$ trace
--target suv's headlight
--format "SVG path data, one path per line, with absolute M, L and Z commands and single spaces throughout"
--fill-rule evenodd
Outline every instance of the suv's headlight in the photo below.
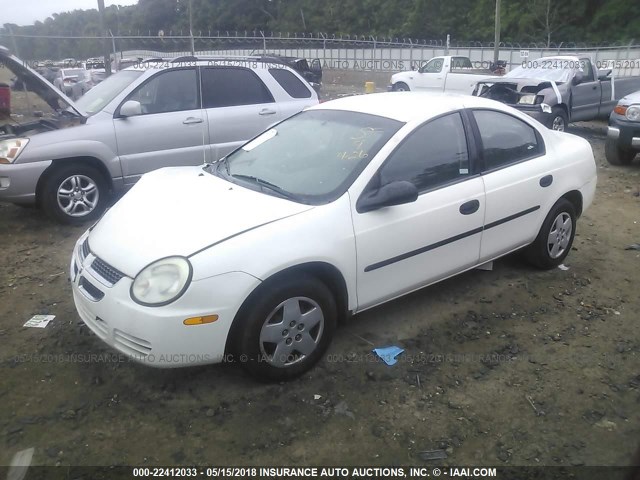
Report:
M 192 267 L 189 261 L 183 257 L 174 256 L 159 260 L 145 267 L 136 277 L 131 287 L 130 293 L 133 300 L 142 305 L 149 306 L 160 306 L 168 304 L 174 301 L 182 295 L 186 290 L 190 282 L 192 275 Z
M 628 120 L 633 121 L 640 121 L 640 105 L 632 105 L 626 109 L 626 111 L 625 115 Z
M 14 138 L 6 140 L 0 141 L 0 164 L 8 164 L 13 163 L 25 147 L 30 140 L 27 138 Z

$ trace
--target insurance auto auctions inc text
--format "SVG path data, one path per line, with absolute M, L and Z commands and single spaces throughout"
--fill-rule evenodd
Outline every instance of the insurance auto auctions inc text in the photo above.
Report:
M 496 468 L 455 468 L 449 467 L 445 468 L 437 467 L 330 467 L 326 468 L 312 467 L 260 467 L 255 469 L 254 475 L 264 478 L 311 478 L 315 477 L 342 478 L 402 478 L 451 477 L 477 478 L 497 476 Z

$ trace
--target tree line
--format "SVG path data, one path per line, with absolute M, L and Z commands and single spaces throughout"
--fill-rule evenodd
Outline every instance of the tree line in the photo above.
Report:
M 491 42 L 494 38 L 495 0 L 297 0 L 191 0 L 194 35 L 230 31 L 297 32 L 316 32 L 443 41 L 449 33 L 453 42 Z M 640 42 L 640 23 L 633 20 L 637 14 L 637 0 L 501 0 L 501 42 L 556 44 L 561 42 L 618 43 Z M 99 42 L 74 39 L 33 39 L 20 36 L 96 36 L 101 34 L 98 10 L 94 9 L 59 13 L 29 26 L 6 24 L 1 30 L 0 42 L 11 48 L 17 47 L 23 58 L 83 58 L 101 53 Z M 156 35 L 161 31 L 166 35 L 180 33 L 187 35 L 189 31 L 189 0 L 138 0 L 137 5 L 122 7 L 110 6 L 105 9 L 105 27 L 115 35 Z M 126 48 L 146 48 L 129 42 Z

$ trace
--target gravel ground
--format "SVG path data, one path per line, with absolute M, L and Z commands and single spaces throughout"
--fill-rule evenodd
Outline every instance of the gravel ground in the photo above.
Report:
M 225 365 L 174 370 L 155 370 L 130 362 L 108 349 L 82 325 L 73 307 L 67 273 L 71 249 L 83 228 L 53 225 L 36 210 L 0 204 L 0 443 L 0 465 L 7 465 L 16 451 L 35 446 L 34 465 L 153 465 L 157 464 L 334 465 L 627 465 L 640 437 L 640 299 L 638 292 L 640 252 L 624 248 L 640 241 L 640 158 L 630 167 L 611 168 L 603 158 L 605 123 L 588 123 L 570 129 L 591 141 L 599 167 L 599 183 L 595 203 L 579 221 L 574 247 L 566 261 L 567 270 L 536 271 L 514 254 L 495 263 L 493 271 L 472 271 L 356 316 L 339 329 L 328 353 L 318 366 L 302 377 L 286 384 L 261 384 L 248 377 L 237 366 Z M 391 368 L 371 357 L 372 346 L 395 344 L 407 350 L 400 362 Z M 36 313 L 57 316 L 45 329 L 23 328 L 24 322 Z M 362 92 L 363 85 L 340 86 L 326 81 L 328 96 Z M 426 462 L 424 451 L 445 450 L 447 459 Z

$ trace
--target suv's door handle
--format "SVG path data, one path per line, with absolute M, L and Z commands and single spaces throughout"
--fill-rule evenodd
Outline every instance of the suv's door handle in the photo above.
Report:
M 481 203 L 477 200 L 472 200 L 462 204 L 459 208 L 460 213 L 464 215 L 474 214 L 479 208 L 480 204 Z
M 187 117 L 182 123 L 186 125 L 191 124 L 195 124 L 204 122 L 202 118 L 191 117 Z
M 259 112 L 259 115 L 270 115 L 278 113 L 274 110 L 265 108 Z

